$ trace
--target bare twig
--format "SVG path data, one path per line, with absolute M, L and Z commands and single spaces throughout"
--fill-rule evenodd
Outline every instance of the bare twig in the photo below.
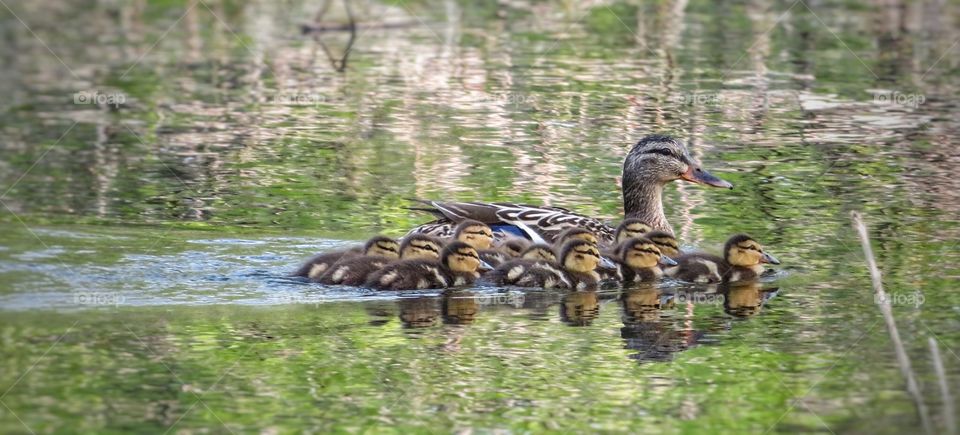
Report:
M 871 278 L 877 304 L 883 316 L 889 334 L 893 343 L 899 367 L 906 381 L 909 394 L 913 397 L 917 410 L 926 434 L 933 434 L 932 427 L 927 409 L 911 366 L 911 362 L 902 342 L 892 311 L 891 305 L 886 293 L 883 288 L 881 273 L 877 266 L 870 242 L 867 229 L 859 212 L 852 212 L 851 215 L 854 226 L 859 235 L 866 259 Z
M 332 53 L 317 32 L 329 29 L 319 23 L 328 10 L 331 2 L 327 0 L 315 17 L 315 23 L 312 27 L 305 24 L 302 29 L 304 33 L 309 33 L 314 32 L 314 39 L 321 47 L 332 66 L 337 72 L 341 72 L 345 71 L 347 64 L 347 60 L 351 51 L 356 38 L 356 21 L 350 5 L 350 0 L 344 0 L 344 6 L 349 22 L 344 25 L 335 25 L 328 30 L 347 30 L 351 33 L 349 39 L 342 55 L 339 60 L 334 57 Z M 318 31 L 317 29 L 323 29 Z
M 954 414 L 955 408 L 953 399 L 948 387 L 946 375 L 938 344 L 935 338 L 929 336 L 928 340 L 931 353 L 933 366 L 938 379 L 942 400 L 942 407 L 944 420 L 948 433 L 952 435 L 957 435 L 957 428 Z

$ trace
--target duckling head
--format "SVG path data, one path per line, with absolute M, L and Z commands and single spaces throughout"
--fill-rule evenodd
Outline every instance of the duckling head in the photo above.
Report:
M 645 187 L 642 185 L 657 184 L 662 185 L 674 180 L 682 180 L 716 187 L 733 188 L 731 184 L 705 171 L 690 155 L 685 145 L 677 139 L 669 136 L 661 135 L 648 135 L 640 140 L 629 152 L 624 162 L 623 183 L 625 199 L 631 196 L 634 189 Z
M 562 246 L 565 243 L 572 240 L 584 240 L 596 246 L 598 245 L 598 240 L 595 234 L 590 231 L 580 227 L 571 227 L 561 233 L 557 238 L 557 243 Z
M 493 234 L 491 228 L 487 225 L 478 221 L 472 220 L 465 220 L 458 225 L 454 232 L 454 240 L 464 242 L 477 249 L 490 249 L 493 243 Z
M 677 258 L 680 254 L 678 240 L 672 235 L 668 233 L 660 231 L 654 231 L 646 234 L 644 237 L 654 243 L 660 250 L 663 255 L 670 258 Z
M 645 238 L 632 238 L 621 244 L 621 249 L 619 253 L 621 261 L 633 269 L 644 269 L 656 267 L 659 263 L 662 255 L 660 250 L 655 243 Z
M 734 266 L 749 267 L 756 266 L 764 263 L 775 264 L 780 264 L 780 261 L 771 255 L 764 252 L 761 244 L 748 235 L 744 234 L 737 234 L 728 239 L 724 247 L 724 257 L 727 262 Z
M 558 260 L 553 249 L 550 245 L 542 244 L 532 244 L 521 254 L 521 258 L 533 260 L 542 260 L 554 262 Z
M 364 247 L 364 254 L 370 256 L 379 256 L 394 259 L 399 258 L 399 245 L 394 239 L 383 236 L 375 236 L 367 241 Z
M 492 268 L 481 260 L 477 250 L 467 243 L 458 241 L 453 241 L 446 246 L 441 253 L 441 260 L 444 266 L 450 270 L 456 272 L 475 273 L 479 270 L 489 270 Z
M 443 244 L 439 239 L 423 234 L 413 234 L 406 237 L 400 246 L 400 259 L 414 259 L 418 258 L 433 259 L 439 258 L 439 254 Z
M 561 250 L 561 258 L 565 269 L 573 272 L 590 273 L 594 271 L 601 262 L 601 258 L 600 253 L 596 245 L 584 240 L 572 240 L 565 243 Z
M 523 253 L 530 245 L 530 243 L 524 239 L 513 237 L 503 242 L 499 247 L 500 251 L 512 258 L 520 257 Z
M 618 244 L 628 239 L 641 237 L 645 234 L 652 231 L 652 227 L 641 219 L 633 218 L 629 218 L 624 220 L 623 220 L 617 228 L 614 236 L 615 244 Z

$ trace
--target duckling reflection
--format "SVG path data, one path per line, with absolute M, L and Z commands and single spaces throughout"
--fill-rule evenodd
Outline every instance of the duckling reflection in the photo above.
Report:
M 368 324 L 372 326 L 383 326 L 390 322 L 390 320 L 397 316 L 396 305 L 391 301 L 374 301 L 363 304 L 365 311 L 369 317 Z
M 672 299 L 666 298 L 660 290 L 648 284 L 641 284 L 639 287 L 628 289 L 621 294 L 620 301 L 622 309 L 622 321 L 624 325 L 621 329 L 621 336 L 627 349 L 636 350 L 638 353 L 631 354 L 629 358 L 641 361 L 671 361 L 674 354 L 695 346 L 704 335 L 702 331 L 678 329 L 677 320 L 662 314 L 662 309 L 672 305 Z
M 398 302 L 400 312 L 399 317 L 405 328 L 423 328 L 433 326 L 437 323 L 437 319 L 441 317 L 441 311 L 438 305 L 438 301 L 436 297 L 418 297 L 414 298 L 401 298 Z
M 474 292 L 459 290 L 448 290 L 443 293 L 442 298 L 442 315 L 444 324 L 461 325 L 465 325 L 472 324 L 480 310 L 480 305 Z
M 560 315 L 561 321 L 571 326 L 589 326 L 599 315 L 599 301 L 597 292 L 593 291 L 575 291 L 564 295 L 561 299 L 560 308 Z
M 759 313 L 765 303 L 770 299 L 776 295 L 779 289 L 778 287 L 764 288 L 760 282 L 756 281 L 730 283 L 722 285 L 719 291 L 723 296 L 723 304 L 724 312 L 735 317 L 750 317 Z

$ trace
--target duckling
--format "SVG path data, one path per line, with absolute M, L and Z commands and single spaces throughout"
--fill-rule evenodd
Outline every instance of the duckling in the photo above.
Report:
M 340 260 L 314 281 L 331 285 L 338 285 L 359 286 L 365 283 L 370 274 L 397 260 L 396 249 L 394 247 L 394 255 L 390 256 L 367 255 Z M 421 235 L 413 235 L 406 239 L 399 249 L 399 259 L 437 258 L 442 242 L 429 236 Z M 395 247 L 397 242 L 393 242 Z
M 520 255 L 521 259 L 532 260 L 539 260 L 556 262 L 557 258 L 554 250 L 550 245 L 539 243 L 535 244 L 532 244 L 525 249 Z
M 615 231 L 614 236 L 614 245 L 618 245 L 627 240 L 633 238 L 641 237 L 645 234 L 652 231 L 652 227 L 642 220 L 635 218 L 627 218 L 621 222 Z
M 292 276 L 296 276 L 307 277 L 314 280 L 318 278 L 339 260 L 358 257 L 364 255 L 373 255 L 396 258 L 398 256 L 397 247 L 397 242 L 393 239 L 383 236 L 375 236 L 367 241 L 363 247 L 355 247 L 345 250 L 322 253 L 315 256 L 306 261 Z
M 481 222 L 473 220 L 464 220 L 455 228 L 453 240 L 464 242 L 477 250 L 486 250 L 492 247 L 494 239 L 492 230 L 489 226 Z
M 439 258 L 441 250 L 444 244 L 441 240 L 431 236 L 423 234 L 412 234 L 404 238 L 400 246 L 400 258 L 405 260 L 421 258 L 426 259 L 435 259 Z
M 524 287 L 562 288 L 585 288 L 595 286 L 601 278 L 594 269 L 603 262 L 597 247 L 586 240 L 571 240 L 564 244 L 560 255 L 561 263 L 543 260 L 530 261 L 518 260 L 505 263 L 484 277 L 499 285 L 514 285 Z
M 594 233 L 584 228 L 575 226 L 567 229 L 558 235 L 554 242 L 555 249 L 559 251 L 562 246 L 567 242 L 571 240 L 584 240 L 598 247 L 598 239 Z
M 764 271 L 764 264 L 780 264 L 779 260 L 763 251 L 762 246 L 750 236 L 745 234 L 737 234 L 728 239 L 724 247 L 724 258 L 704 253 L 696 253 L 683 255 L 677 258 L 677 266 L 670 267 L 663 271 L 666 275 L 686 281 L 701 283 L 733 282 L 750 280 L 759 277 Z
M 645 234 L 644 237 L 654 243 L 660 250 L 662 255 L 671 259 L 676 259 L 681 255 L 677 239 L 672 235 L 668 233 L 660 231 L 653 231 Z
M 437 288 L 442 288 L 472 284 L 479 276 L 478 270 L 490 270 L 489 266 L 480 260 L 477 250 L 464 242 L 454 241 L 442 249 L 439 259 L 428 260 L 424 259 L 403 260 L 389 264 L 371 275 L 364 286 L 380 290 L 403 290 Z
M 648 282 L 657 280 L 664 274 L 659 265 L 663 262 L 669 265 L 676 265 L 677 263 L 668 257 L 663 256 L 656 244 L 645 238 L 631 238 L 620 244 L 618 259 L 622 265 L 623 282 Z
M 490 249 L 480 250 L 479 253 L 482 260 L 495 267 L 503 263 L 512 259 L 519 258 L 530 243 L 526 240 L 515 237 L 510 237 L 497 244 L 496 249 Z

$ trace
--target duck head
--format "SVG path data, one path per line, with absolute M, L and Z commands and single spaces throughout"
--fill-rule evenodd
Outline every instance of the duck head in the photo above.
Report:
M 669 136 L 657 135 L 649 135 L 640 140 L 626 156 L 623 167 L 622 184 L 624 207 L 627 217 L 640 218 L 655 229 L 672 233 L 672 229 L 666 219 L 662 205 L 662 187 L 673 180 L 682 180 L 715 187 L 732 188 L 732 184 L 714 176 L 702 168 L 689 154 L 685 145 L 678 140 Z
M 563 245 L 560 256 L 564 268 L 569 271 L 584 273 L 592 273 L 604 261 L 601 257 L 597 246 L 584 240 L 571 240 Z M 603 264 L 607 267 L 616 267 L 612 264 Z M 607 259 L 606 263 L 610 263 Z
M 413 234 L 406 237 L 400 246 L 400 259 L 415 259 L 419 258 L 430 259 L 434 259 L 439 258 L 439 254 L 443 244 L 439 239 L 423 234 Z
M 658 246 L 648 239 L 644 238 L 634 238 L 628 240 L 622 244 L 619 254 L 621 261 L 633 269 L 646 269 L 656 267 L 661 262 L 662 254 Z
M 532 244 L 521 254 L 521 258 L 532 260 L 542 260 L 554 262 L 557 261 L 556 254 L 551 246 L 544 244 Z
M 512 258 L 520 257 L 523 253 L 530 245 L 529 241 L 515 237 L 513 237 L 506 240 L 499 246 L 499 250 L 506 255 Z
M 780 264 L 780 261 L 771 255 L 764 252 L 761 244 L 748 235 L 744 234 L 738 234 L 733 236 L 725 243 L 724 250 L 724 258 L 730 265 L 745 267 L 751 267 L 766 263 L 771 264 Z
M 454 241 L 445 246 L 440 255 L 443 264 L 446 268 L 454 272 L 475 273 L 492 269 L 490 266 L 480 259 L 477 250 L 465 242 Z
M 490 249 L 493 243 L 493 234 L 491 228 L 487 225 L 478 221 L 472 220 L 465 220 L 458 225 L 454 232 L 454 239 L 468 244 L 474 248 L 482 250 Z
M 645 235 L 645 237 L 655 244 L 660 250 L 665 257 L 676 258 L 680 255 L 678 240 L 672 235 L 668 233 L 660 231 L 653 231 Z
M 634 218 L 627 218 L 620 223 L 615 232 L 614 243 L 619 244 L 628 239 L 641 237 L 645 234 L 653 230 L 651 226 L 640 219 Z
M 364 249 L 364 254 L 370 256 L 379 256 L 394 259 L 399 258 L 399 245 L 394 239 L 383 236 L 375 236 L 366 242 Z
M 732 188 L 732 184 L 721 179 L 704 170 L 690 155 L 685 145 L 677 139 L 669 136 L 661 135 L 648 135 L 640 140 L 631 150 L 625 159 L 624 168 L 624 186 L 626 187 L 629 175 L 631 180 L 643 180 L 647 182 L 655 181 L 661 184 L 676 180 L 683 180 L 715 187 Z

